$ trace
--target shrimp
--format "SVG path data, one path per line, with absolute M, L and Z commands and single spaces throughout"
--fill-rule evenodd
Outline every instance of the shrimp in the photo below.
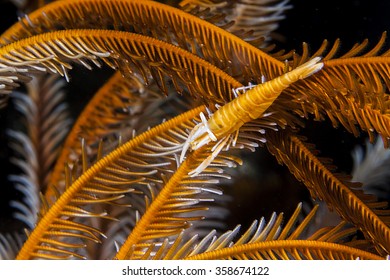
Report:
M 271 80 L 255 86 L 251 85 L 247 87 L 250 89 L 238 96 L 233 100 L 217 109 L 207 120 L 204 114 L 200 113 L 201 122 L 193 128 L 184 144 L 180 158 L 181 163 L 184 159 L 185 155 L 189 149 L 196 150 L 206 145 L 211 142 L 217 142 L 211 151 L 211 155 L 204 160 L 197 168 L 189 173 L 190 176 L 196 176 L 206 168 L 226 145 L 232 142 L 234 147 L 240 127 L 246 123 L 259 118 L 272 104 L 284 89 L 300 79 L 304 79 L 322 69 L 323 65 L 320 57 L 315 57 L 291 71 Z M 232 91 L 237 92 L 237 90 Z

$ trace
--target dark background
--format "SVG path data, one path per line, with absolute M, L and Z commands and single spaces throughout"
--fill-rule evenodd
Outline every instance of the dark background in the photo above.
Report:
M 314 51 L 320 46 L 323 40 L 327 39 L 331 42 L 338 38 L 342 39 L 342 46 L 341 53 L 347 51 L 356 43 L 368 38 L 373 45 L 377 42 L 383 31 L 390 31 L 390 1 L 370 0 L 325 0 L 316 1 L 300 0 L 289 0 L 294 7 L 286 13 L 286 19 L 281 22 L 278 32 L 284 40 L 277 43 L 278 47 L 288 50 L 295 49 L 300 52 L 302 42 L 307 42 Z M 355 139 L 342 129 L 335 130 L 328 123 L 321 123 L 309 122 L 305 130 L 310 137 L 309 141 L 315 143 L 324 156 L 334 158 L 336 164 L 342 172 L 348 173 L 351 168 L 350 150 L 364 139 L 364 135 L 359 139 Z M 0 228 L 11 229 L 7 216 L 9 211 L 8 204 L 8 199 L 14 195 L 5 182 L 8 171 L 6 163 L 8 156 L 8 152 L 5 138 L 3 132 L 7 122 L 7 115 L 4 109 L 0 114 L 0 158 L 1 162 L 0 167 Z M 282 197 L 286 200 L 293 200 L 288 190 L 273 190 L 273 193 L 266 194 L 276 199 L 269 199 L 269 206 L 263 206 L 258 216 L 263 215 L 268 216 L 271 209 L 281 209 L 280 211 L 288 210 L 283 208 L 286 204 Z M 0 4 L 0 33 L 17 20 L 17 10 L 11 3 L 3 0 Z M 249 195 L 249 200 L 237 201 L 236 207 L 241 208 L 241 212 L 250 211 L 259 199 L 258 195 Z M 269 170 L 277 164 L 272 159 L 263 154 L 266 165 L 261 172 L 257 171 L 256 175 L 264 172 L 264 178 L 274 178 Z M 282 167 L 278 167 L 274 172 L 279 179 L 283 177 L 281 184 L 288 184 L 292 179 L 283 173 L 289 174 Z M 266 179 L 256 179 L 257 183 L 265 183 Z M 253 192 L 252 188 L 257 186 L 248 186 L 248 192 Z M 73 77 L 73 82 L 77 84 L 77 77 Z M 237 221 L 242 221 L 242 217 L 237 216 Z M 234 218 L 231 224 L 237 224 Z M 245 190 L 240 189 L 241 196 Z M 288 205 L 296 205 L 294 201 Z M 388 42 L 385 47 L 390 47 Z
M 383 31 L 389 31 L 390 25 L 390 2 L 381 0 L 346 0 L 340 1 L 334 0 L 321 1 L 290 0 L 291 4 L 295 7 L 287 12 L 285 21 L 281 21 L 279 32 L 285 36 L 287 41 L 286 46 L 294 48 L 299 48 L 302 42 L 307 42 L 313 47 L 318 47 L 323 39 L 333 40 L 339 38 L 344 42 L 343 46 L 348 50 L 354 42 L 360 42 L 366 38 L 375 43 Z

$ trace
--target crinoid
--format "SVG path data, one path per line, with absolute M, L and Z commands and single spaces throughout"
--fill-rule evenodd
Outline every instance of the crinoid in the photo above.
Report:
M 13 155 L 10 160 L 16 169 L 7 179 L 23 198 L 11 202 L 15 211 L 14 216 L 26 230 L 26 236 L 18 229 L 0 235 L 0 257 L 5 258 L 28 259 L 361 259 L 385 259 L 390 252 L 390 213 L 387 203 L 366 192 L 359 182 L 351 182 L 349 177 L 338 173 L 328 160 L 318 157 L 318 153 L 302 134 L 302 129 L 309 119 L 326 120 L 356 136 L 364 131 L 372 141 L 379 135 L 387 148 L 390 140 L 389 95 L 390 50 L 385 49 L 386 34 L 367 52 L 365 41 L 340 56 L 338 39 L 332 46 L 326 41 L 313 53 L 304 43 L 302 53 L 278 51 L 271 45 L 272 33 L 290 6 L 287 0 L 242 1 L 198 0 L 181 1 L 177 7 L 153 1 L 125 0 L 69 0 L 50 3 L 28 13 L 0 36 L 0 91 L 3 110 L 14 110 L 15 121 L 9 125 L 8 138 Z M 227 196 L 225 190 L 230 181 L 235 181 L 234 188 L 241 188 L 239 165 L 244 169 L 247 151 L 266 150 L 306 187 L 315 203 L 300 203 L 285 222 L 283 214 L 272 214 L 270 218 L 256 220 L 240 233 L 240 226 L 226 229 Z M 67 84 L 74 84 L 73 71 L 96 82 L 97 68 L 102 68 L 103 76 L 111 75 L 86 104 L 75 121 L 71 121 L 72 111 L 64 100 L 75 92 L 64 93 Z M 314 229 L 316 211 L 325 205 L 338 216 L 338 224 Z

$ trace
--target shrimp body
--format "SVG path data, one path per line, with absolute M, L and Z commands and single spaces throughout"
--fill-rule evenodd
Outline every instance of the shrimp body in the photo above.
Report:
M 242 125 L 248 122 L 261 117 L 264 113 L 272 104 L 285 88 L 297 81 L 305 78 L 317 72 L 324 66 L 320 61 L 321 57 L 316 57 L 292 70 L 276 78 L 261 84 L 257 85 L 221 107 L 215 112 L 211 116 L 207 121 L 202 113 L 201 118 L 202 122 L 195 126 L 183 147 L 181 158 L 183 160 L 185 152 L 190 146 L 192 150 L 196 150 L 212 141 L 219 141 L 218 143 L 225 145 L 227 141 L 223 141 L 223 139 L 238 131 Z M 218 147 L 214 149 L 219 152 L 222 148 Z

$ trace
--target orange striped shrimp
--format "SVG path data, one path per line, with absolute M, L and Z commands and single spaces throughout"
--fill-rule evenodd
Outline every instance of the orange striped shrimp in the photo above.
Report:
M 188 149 L 196 150 L 212 141 L 217 142 L 212 149 L 212 154 L 206 159 L 194 170 L 188 175 L 195 176 L 204 170 L 231 140 L 234 133 L 233 142 L 233 147 L 238 136 L 238 132 L 241 126 L 250 121 L 261 117 L 265 111 L 269 108 L 282 91 L 290 85 L 300 79 L 303 79 L 319 71 L 323 66 L 320 57 L 316 57 L 292 70 L 274 79 L 255 86 L 250 86 L 250 89 L 239 96 L 230 102 L 222 106 L 215 112 L 207 120 L 203 113 L 200 114 L 201 122 L 194 127 L 183 146 L 182 152 L 180 158 L 181 163 Z

